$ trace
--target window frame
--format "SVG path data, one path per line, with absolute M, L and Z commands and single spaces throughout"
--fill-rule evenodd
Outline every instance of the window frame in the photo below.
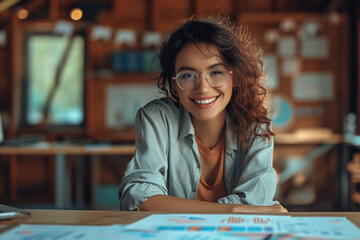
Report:
M 30 124 L 27 120 L 27 115 L 29 111 L 27 104 L 28 99 L 29 77 L 28 79 L 29 73 L 29 58 L 28 43 L 31 37 L 36 36 L 61 36 L 61 34 L 56 33 L 51 30 L 47 30 L 43 31 L 39 30 L 24 30 L 22 33 L 22 59 L 21 57 L 22 64 L 21 71 L 22 73 L 20 81 L 20 93 L 21 91 L 20 100 L 20 106 L 19 119 L 18 124 L 19 130 L 34 129 L 36 125 Z M 80 124 L 50 124 L 41 126 L 39 130 L 43 129 L 44 130 L 52 130 L 80 128 L 85 128 L 86 124 L 86 60 L 86 52 L 87 46 L 86 39 L 86 35 L 84 31 L 80 32 L 77 32 L 76 35 L 82 37 L 84 44 L 83 48 L 84 56 L 83 74 L 82 87 L 82 99 L 83 119 Z

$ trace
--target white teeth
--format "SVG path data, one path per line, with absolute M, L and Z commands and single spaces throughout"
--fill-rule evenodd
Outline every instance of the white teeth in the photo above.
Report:
M 215 101 L 216 99 L 216 97 L 212 98 L 204 100 L 198 100 L 194 99 L 197 104 L 209 104 Z

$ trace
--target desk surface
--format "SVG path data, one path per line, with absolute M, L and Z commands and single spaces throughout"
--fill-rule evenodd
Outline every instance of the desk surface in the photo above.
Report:
M 114 211 L 92 210 L 29 210 L 33 217 L 28 221 L 24 223 L 29 224 L 48 224 L 81 225 L 100 225 L 123 224 L 129 224 L 153 214 L 160 214 L 165 212 L 147 212 L 125 211 Z M 355 224 L 360 227 L 360 212 L 290 212 L 292 213 L 285 213 L 292 216 L 329 216 L 346 217 Z M 17 219 L 13 220 L 7 221 L 0 221 L 0 225 L 13 223 L 19 220 Z M 275 213 L 267 215 L 280 215 Z
M 333 133 L 325 134 L 317 134 L 316 132 L 306 131 L 305 132 L 293 133 L 280 133 L 275 135 L 274 140 L 275 144 L 280 145 L 289 145 L 310 144 L 325 144 L 323 143 L 332 144 L 337 144 L 342 143 L 343 139 L 342 135 Z
M 113 154 L 130 155 L 134 154 L 135 150 L 135 145 L 86 145 L 82 146 L 72 145 L 45 144 L 39 145 L 25 146 L 4 146 L 0 147 L 0 155 L 52 155 L 56 154 L 77 155 L 100 155 Z

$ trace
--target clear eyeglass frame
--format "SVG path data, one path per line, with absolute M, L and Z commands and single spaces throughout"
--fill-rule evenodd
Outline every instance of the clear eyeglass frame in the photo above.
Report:
M 180 71 L 176 74 L 177 75 L 171 78 L 175 80 L 176 80 L 177 85 L 183 90 L 186 91 L 190 91 L 196 88 L 199 83 L 200 76 L 198 75 L 201 74 L 206 74 L 205 77 L 205 79 L 210 86 L 216 88 L 220 88 L 226 85 L 228 82 L 230 78 L 230 74 L 234 73 L 232 72 L 234 71 L 226 71 L 227 73 L 227 78 L 225 82 L 221 85 L 219 86 L 215 86 L 209 81 L 210 77 L 209 73 L 214 70 L 210 70 L 212 71 L 205 72 L 187 71 L 193 73 L 196 77 L 196 82 L 192 88 L 190 89 L 184 89 L 179 82 L 179 75 L 184 71 Z

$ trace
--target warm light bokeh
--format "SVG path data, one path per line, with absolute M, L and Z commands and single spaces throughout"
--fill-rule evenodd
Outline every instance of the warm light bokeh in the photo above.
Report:
M 77 21 L 81 19 L 83 15 L 83 11 L 79 8 L 76 8 L 72 9 L 70 13 L 70 17 L 74 20 Z

